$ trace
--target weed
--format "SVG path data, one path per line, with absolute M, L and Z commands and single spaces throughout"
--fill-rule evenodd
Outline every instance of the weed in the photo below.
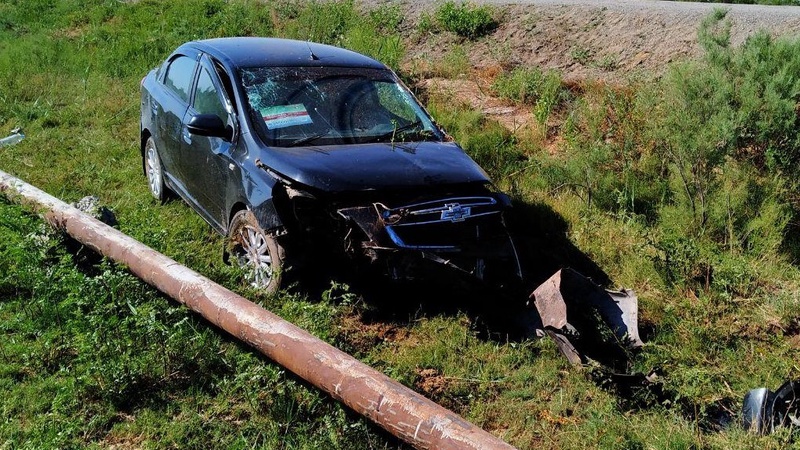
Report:
M 438 69 L 435 74 L 448 78 L 457 78 L 469 74 L 471 68 L 471 64 L 466 46 L 462 45 L 455 45 L 438 63 Z
M 378 29 L 390 32 L 397 32 L 400 25 L 403 21 L 403 14 L 399 5 L 396 4 L 392 5 L 383 5 L 368 12 L 369 22 L 375 25 Z
M 593 57 L 594 53 L 591 49 L 580 45 L 574 45 L 570 50 L 570 57 L 576 62 L 582 65 L 588 65 Z
M 600 60 L 596 62 L 596 66 L 601 69 L 607 71 L 612 71 L 616 69 L 618 65 L 616 56 L 611 55 L 604 55 Z
M 421 13 L 420 18 L 417 24 L 417 29 L 418 33 L 425 34 L 434 32 L 436 29 L 436 22 L 433 16 L 429 12 L 425 11 Z
M 528 69 L 518 68 L 509 73 L 503 73 L 495 79 L 492 87 L 500 96 L 514 100 L 521 103 L 527 103 L 534 106 L 534 115 L 540 124 L 545 124 L 551 113 L 564 105 L 569 99 L 569 92 L 562 87 L 560 74 L 554 71 L 544 72 L 536 68 Z
M 434 99 L 429 103 L 429 109 L 438 122 L 455 137 L 465 150 L 476 162 L 496 176 L 500 177 L 513 172 L 521 167 L 526 158 L 516 146 L 515 138 L 511 133 L 496 122 L 488 121 L 479 113 L 450 108 Z
M 443 29 L 469 39 L 475 39 L 490 33 L 496 28 L 498 24 L 493 17 L 491 7 L 484 5 L 478 6 L 468 3 L 457 3 L 451 0 L 448 0 L 436 9 L 435 16 L 437 21 Z

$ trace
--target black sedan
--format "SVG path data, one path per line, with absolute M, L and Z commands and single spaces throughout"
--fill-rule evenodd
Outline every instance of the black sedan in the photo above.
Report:
M 493 187 L 486 174 L 436 124 L 392 71 L 371 58 L 340 48 L 307 42 L 267 38 L 222 38 L 185 43 L 141 81 L 141 151 L 144 169 L 152 195 L 162 201 L 170 191 L 181 197 L 215 229 L 229 238 L 225 255 L 244 268 L 251 284 L 271 292 L 279 288 L 285 267 L 332 255 L 344 255 L 395 279 L 431 277 L 437 267 L 494 283 L 519 274 L 519 262 L 502 217 L 510 201 Z

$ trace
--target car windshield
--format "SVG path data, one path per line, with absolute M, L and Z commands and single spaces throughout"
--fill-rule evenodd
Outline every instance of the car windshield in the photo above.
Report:
M 257 132 L 268 145 L 282 147 L 379 142 L 404 142 L 442 139 L 441 133 L 408 90 L 399 84 L 391 71 L 378 69 L 323 67 L 264 67 L 241 69 L 240 74 L 249 105 L 249 111 Z

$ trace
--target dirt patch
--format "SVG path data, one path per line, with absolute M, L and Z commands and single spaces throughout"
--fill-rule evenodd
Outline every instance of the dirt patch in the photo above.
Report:
M 416 383 L 416 390 L 423 393 L 427 396 L 432 398 L 436 398 L 442 395 L 448 388 L 451 381 L 434 369 L 429 368 L 418 370 L 417 373 L 418 379 Z
M 367 352 L 377 345 L 386 342 L 394 342 L 407 340 L 409 336 L 409 332 L 408 328 L 395 325 L 391 323 L 383 322 L 371 322 L 367 321 L 359 314 L 349 314 L 341 317 L 339 321 L 339 330 L 342 336 L 351 346 L 360 351 Z
M 407 20 L 405 25 L 412 38 L 408 46 L 407 60 L 439 60 L 459 46 L 466 48 L 471 65 L 478 68 L 499 65 L 504 67 L 531 66 L 562 71 L 566 80 L 597 79 L 614 82 L 623 81 L 632 76 L 658 76 L 670 62 L 698 57 L 703 53 L 696 36 L 701 22 L 717 8 L 725 9 L 731 24 L 731 44 L 739 45 L 756 32 L 763 29 L 774 35 L 800 36 L 800 8 L 751 5 L 721 5 L 678 2 L 627 2 L 603 0 L 537 0 L 535 4 L 531 2 L 484 1 L 478 3 L 493 3 L 500 24 L 493 33 L 472 43 L 449 33 L 423 33 L 416 31 L 420 18 L 435 11 L 438 3 L 424 0 L 407 0 L 401 3 L 405 9 Z

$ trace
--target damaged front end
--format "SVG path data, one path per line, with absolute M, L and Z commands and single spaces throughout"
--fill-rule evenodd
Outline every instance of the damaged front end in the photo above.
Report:
M 286 184 L 276 199 L 284 223 L 288 225 L 287 238 L 312 245 L 318 250 L 323 240 L 329 249 L 346 255 L 349 259 L 361 262 L 394 280 L 435 280 L 439 268 L 469 280 L 478 280 L 496 288 L 521 282 L 521 271 L 519 261 L 513 242 L 506 228 L 504 214 L 511 205 L 506 195 L 484 189 L 452 189 L 444 193 L 434 194 L 418 192 L 378 191 L 342 194 L 314 193 Z
M 509 274 L 517 279 L 521 278 L 519 262 L 514 245 L 503 221 L 503 212 L 508 206 L 507 199 L 501 194 L 476 196 L 449 196 L 407 203 L 397 202 L 392 203 L 377 201 L 368 206 L 357 206 L 338 209 L 337 213 L 358 230 L 350 230 L 349 237 L 361 236 L 352 243 L 353 250 L 360 251 L 374 263 L 385 263 L 390 276 L 395 279 L 409 279 L 424 278 L 432 264 L 446 267 L 476 279 L 498 285 L 508 282 Z

